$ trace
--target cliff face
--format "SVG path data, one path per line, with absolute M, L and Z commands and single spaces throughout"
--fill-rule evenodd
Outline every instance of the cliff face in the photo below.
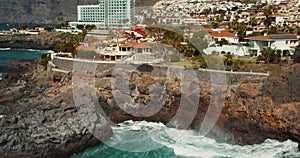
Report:
M 1 35 L 0 38 L 0 48 L 13 48 L 30 49 L 49 50 L 51 50 L 56 46 L 59 44 L 63 43 L 67 40 L 61 36 L 61 33 L 54 33 L 48 32 L 50 33 L 41 33 L 38 35 Z
M 261 69 L 270 69 L 270 77 L 256 77 L 258 76 L 249 77 L 237 84 L 228 86 L 219 85 L 220 89 L 227 88 L 225 100 L 222 112 L 215 126 L 209 135 L 220 141 L 225 141 L 234 142 L 240 144 L 247 144 L 260 143 L 269 138 L 283 141 L 289 139 L 300 143 L 300 122 L 298 118 L 300 117 L 299 109 L 300 105 L 300 64 L 291 66 L 274 66 L 260 65 Z M 166 124 L 171 121 L 178 111 L 181 98 L 181 85 L 178 81 L 174 82 L 158 80 L 153 79 L 145 74 L 134 74 L 129 83 L 130 93 L 117 90 L 113 90 L 108 86 L 100 86 L 99 91 L 99 95 L 104 104 L 101 105 L 107 105 L 106 111 L 113 122 L 121 122 L 128 119 L 153 121 L 162 122 Z M 142 107 L 149 103 L 150 96 L 156 98 L 153 105 L 157 105 L 162 102 L 161 96 L 147 95 L 154 90 L 152 85 L 157 84 L 161 84 L 161 82 L 167 83 L 167 100 L 161 110 L 150 117 L 145 118 L 141 117 L 136 117 L 127 113 L 130 111 L 130 106 L 119 108 L 115 99 L 116 95 L 119 100 L 126 100 L 126 97 L 132 98 L 137 104 L 131 106 L 135 107 Z M 205 116 L 213 94 L 221 94 L 222 91 L 211 92 L 211 83 L 205 82 L 200 82 L 199 88 L 200 92 L 198 110 L 196 115 L 190 127 L 198 129 Z M 184 115 L 177 117 L 183 121 L 191 112 L 187 110 L 182 113 Z M 153 111 L 154 106 L 150 104 L 147 110 L 140 112 L 145 113 Z M 105 83 L 105 79 L 98 82 Z M 190 84 L 190 88 L 196 86 Z M 185 96 L 189 96 L 189 93 L 185 93 Z M 112 76 L 107 73 L 106 76 Z
M 300 143 L 300 124 L 299 120 L 300 114 L 300 86 L 300 64 L 290 66 L 270 66 L 271 73 L 270 77 L 249 77 L 240 82 L 233 85 L 219 85 L 220 88 L 212 92 L 211 83 L 203 81 L 196 85 L 193 82 L 186 87 L 185 92 L 181 93 L 182 84 L 178 78 L 162 77 L 153 77 L 146 68 L 142 71 L 135 71 L 125 80 L 128 84 L 129 92 L 122 86 L 115 88 L 111 81 L 118 82 L 123 77 L 129 74 L 128 70 L 120 70 L 118 75 L 111 69 L 91 75 L 88 71 L 83 72 L 77 71 L 71 83 L 71 76 L 54 76 L 56 83 L 47 82 L 45 75 L 40 72 L 17 75 L 12 78 L 6 78 L 11 82 L 5 82 L 0 91 L 0 105 L 5 108 L 6 117 L 0 118 L 0 143 L 0 153 L 7 157 L 24 155 L 30 157 L 65 157 L 100 143 L 90 132 L 85 125 L 101 125 L 101 130 L 100 136 L 107 138 L 112 132 L 105 122 L 99 122 L 95 114 L 95 109 L 99 110 L 99 106 L 89 104 L 99 102 L 107 117 L 114 123 L 118 123 L 128 120 L 144 120 L 164 123 L 172 127 L 181 127 L 180 122 L 169 124 L 177 113 L 181 110 L 181 115 L 176 116 L 178 120 L 185 120 L 191 113 L 191 109 L 179 109 L 181 100 L 186 107 L 188 96 L 193 94 L 195 89 L 200 91 L 199 103 L 196 107 L 196 114 L 189 128 L 198 129 L 206 114 L 213 93 L 218 95 L 224 92 L 218 90 L 225 88 L 226 97 L 222 112 L 215 126 L 209 135 L 221 141 L 234 142 L 241 144 L 248 144 L 259 143 L 268 138 L 283 140 L 290 139 Z M 75 108 L 72 88 L 82 92 L 88 89 L 96 91 L 96 99 L 89 93 L 77 95 L 83 102 L 79 108 Z M 79 84 L 75 79 L 83 80 L 83 84 Z M 90 117 L 87 119 L 81 119 L 80 115 Z M 267 68 L 267 65 L 257 65 L 262 68 Z M 95 80 L 95 85 L 88 87 Z M 126 105 L 126 100 L 131 102 Z
M 77 20 L 77 4 L 97 4 L 98 0 L 49 0 L 45 1 L 37 0 L 12 0 L 8 1 L 4 0 L 0 0 L 0 11 L 1 23 L 57 23 L 57 17 L 63 17 L 65 21 L 72 21 Z M 137 0 L 137 6 L 142 6 L 154 4 L 153 3 L 158 0 Z
M 35 72 L 37 61 L 22 61 L 18 62 L 10 62 L 10 66 L 14 65 L 18 67 L 23 66 L 29 68 L 21 72 L 17 72 L 6 77 L 0 83 L 0 107 L 4 109 L 4 118 L 0 112 L 0 157 L 69 157 L 76 153 L 84 151 L 85 149 L 99 145 L 101 142 L 88 131 L 83 124 L 72 99 L 73 95 L 70 84 L 70 76 L 64 76 L 63 80 L 60 84 L 47 82 L 45 76 L 45 72 Z M 103 140 L 108 138 L 112 135 L 111 130 L 106 123 L 98 122 L 102 125 L 101 136 Z
M 300 141 L 300 122 L 298 118 L 300 117 L 299 109 L 300 105 L 300 85 L 299 87 L 300 79 L 300 64 L 287 67 L 271 66 L 271 74 L 269 78 L 265 80 L 257 79 L 246 80 L 236 88 L 230 90 L 228 93 L 230 97 L 226 100 L 225 107 L 222 114 L 220 124 L 224 129 L 233 133 L 235 138 L 240 144 L 259 143 L 265 139 L 268 138 L 277 139 L 282 141 L 288 139 L 290 139 L 299 143 Z

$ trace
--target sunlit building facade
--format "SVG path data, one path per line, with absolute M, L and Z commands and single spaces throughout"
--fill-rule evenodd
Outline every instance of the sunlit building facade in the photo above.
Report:
M 130 28 L 133 23 L 135 14 L 135 0 L 99 0 L 99 1 L 98 5 L 81 5 L 77 6 L 78 20 L 77 22 L 70 22 L 70 26 L 74 27 L 77 25 L 96 25 L 98 29 L 99 28 L 121 28 L 123 29 Z

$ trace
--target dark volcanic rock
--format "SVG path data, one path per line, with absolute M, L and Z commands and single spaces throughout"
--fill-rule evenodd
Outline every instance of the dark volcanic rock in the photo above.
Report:
M 45 33 L 41 33 L 38 35 L 1 35 L 0 38 L 0 48 L 13 48 L 32 49 L 47 50 L 51 50 L 57 45 L 65 42 L 65 39 L 60 38 L 59 35 L 62 33 L 47 32 Z
M 196 107 L 196 115 L 189 128 L 198 129 L 205 116 L 214 94 L 218 95 L 222 93 L 221 89 L 225 89 L 226 97 L 222 112 L 215 126 L 209 135 L 221 141 L 243 144 L 259 143 L 268 138 L 283 140 L 289 139 L 300 143 L 300 124 L 299 120 L 300 114 L 300 99 L 298 82 L 300 82 L 300 65 L 281 67 L 272 65 L 270 77 L 249 77 L 234 85 L 219 85 L 214 93 L 211 89 L 212 84 L 201 80 L 199 85 L 189 84 L 185 89 L 179 79 L 156 77 L 151 77 L 150 73 L 136 71 L 128 79 L 124 79 L 129 82 L 130 88 L 126 91 L 125 86 L 121 86 L 122 90 L 117 89 L 107 81 L 112 80 L 122 82 L 121 78 L 115 79 L 115 75 L 107 75 L 97 72 L 96 83 L 100 83 L 97 88 L 89 85 L 94 78 L 88 75 L 73 77 L 84 80 L 83 84 L 78 83 L 72 86 L 69 76 L 63 76 L 60 83 L 47 81 L 42 72 L 36 77 L 31 74 L 10 78 L 14 86 L 1 90 L 0 105 L 6 109 L 6 116 L 0 119 L 0 157 L 67 157 L 92 146 L 98 145 L 100 142 L 92 133 L 103 139 L 111 136 L 112 132 L 107 121 L 98 114 L 106 114 L 112 123 L 118 123 L 128 120 L 140 121 L 144 120 L 164 123 L 171 127 L 183 128 L 183 124 L 173 122 L 169 124 L 180 109 L 180 102 L 187 106 L 189 101 L 188 96 L 192 96 L 193 90 L 200 90 L 199 103 Z M 177 119 L 184 120 L 193 112 L 189 108 L 182 111 Z M 74 105 L 72 89 L 79 90 L 77 101 L 81 102 L 77 108 Z M 126 70 L 120 70 L 121 77 L 127 74 Z M 91 93 L 87 93 L 96 89 L 96 98 Z M 19 80 L 26 80 L 25 84 Z M 217 104 L 213 101 L 212 106 Z M 97 104 L 99 100 L 101 107 Z M 263 67 L 268 65 L 259 65 Z
M 4 0 L 0 0 L 0 4 L 1 8 L 0 12 L 1 22 L 6 23 L 58 23 L 57 18 L 59 17 L 63 17 L 65 21 L 72 21 L 77 20 L 77 5 L 82 4 L 97 4 L 98 0 L 53 0 L 49 1 L 33 0 L 27 1 L 29 0 L 12 0 L 8 1 Z M 136 0 L 137 6 L 147 6 L 152 5 L 158 0 Z
M 0 101 L 0 105 L 5 108 L 4 117 L 0 118 L 0 157 L 68 157 L 76 153 L 81 152 L 86 149 L 100 144 L 101 142 L 91 134 L 89 130 L 84 125 L 81 118 L 78 113 L 74 104 L 72 90 L 69 82 L 63 83 L 65 85 L 48 86 L 48 81 L 44 78 L 44 74 L 41 72 L 34 72 L 37 73 L 41 73 L 37 78 L 33 78 L 32 71 L 24 72 L 18 75 L 9 75 L 10 82 L 9 87 L 0 89 L 1 98 Z M 111 130 L 108 124 L 100 121 L 97 125 L 100 124 L 102 128 L 97 131 L 102 140 L 108 139 L 112 134 Z M 17 80 L 27 80 L 26 84 L 19 87 Z M 53 94 L 52 92 L 53 88 L 60 89 L 59 93 Z M 37 62 L 26 65 L 34 68 Z M 11 62 L 10 65 L 20 65 L 18 62 Z M 15 96 L 19 93 L 19 97 L 10 98 L 9 96 Z M 65 76 L 64 80 L 66 81 L 69 76 Z M 39 89 L 37 94 L 34 90 Z M 25 64 L 21 62 L 21 66 Z M 43 88 L 43 92 L 39 91 Z

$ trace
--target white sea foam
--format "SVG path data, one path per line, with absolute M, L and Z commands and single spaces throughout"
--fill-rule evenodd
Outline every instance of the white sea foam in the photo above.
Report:
M 289 157 L 300 157 L 300 154 L 297 149 L 298 144 L 289 140 L 284 142 L 280 142 L 276 140 L 272 140 L 268 139 L 264 142 L 260 144 L 242 146 L 223 143 L 218 143 L 213 139 L 198 135 L 198 133 L 193 131 L 187 130 L 178 130 L 173 128 L 169 128 L 160 123 L 152 123 L 143 121 L 139 122 L 127 121 L 128 122 L 121 123 L 119 127 L 114 127 L 113 129 L 116 135 L 111 141 L 115 143 L 108 144 L 109 146 L 117 144 L 122 151 L 122 147 L 126 147 L 126 150 L 139 148 L 134 152 L 141 152 L 150 150 L 146 148 L 152 148 L 156 146 L 164 147 L 164 146 L 174 150 L 174 152 L 177 156 L 188 157 L 200 157 L 207 158 L 218 157 L 245 158 L 262 157 L 266 158 Z M 124 146 L 121 144 L 125 142 Z
M 11 48 L 0 48 L 0 52 L 2 50 L 11 50 Z

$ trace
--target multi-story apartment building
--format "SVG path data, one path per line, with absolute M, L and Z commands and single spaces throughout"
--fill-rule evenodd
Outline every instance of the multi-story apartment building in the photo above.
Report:
M 97 28 L 121 28 L 126 29 L 130 28 L 133 23 L 135 15 L 135 0 L 99 0 L 97 5 L 81 5 L 77 6 L 78 20 L 77 22 L 70 22 L 70 26 L 72 27 L 76 27 L 76 25 L 96 25 Z
M 261 55 L 261 51 L 264 49 L 271 48 L 281 52 L 281 56 L 285 57 L 286 56 L 293 55 L 295 51 L 295 49 L 299 44 L 299 35 L 293 34 L 272 34 L 268 35 L 266 34 L 262 36 L 257 36 L 245 38 L 249 40 L 250 50 L 250 55 L 256 56 Z

